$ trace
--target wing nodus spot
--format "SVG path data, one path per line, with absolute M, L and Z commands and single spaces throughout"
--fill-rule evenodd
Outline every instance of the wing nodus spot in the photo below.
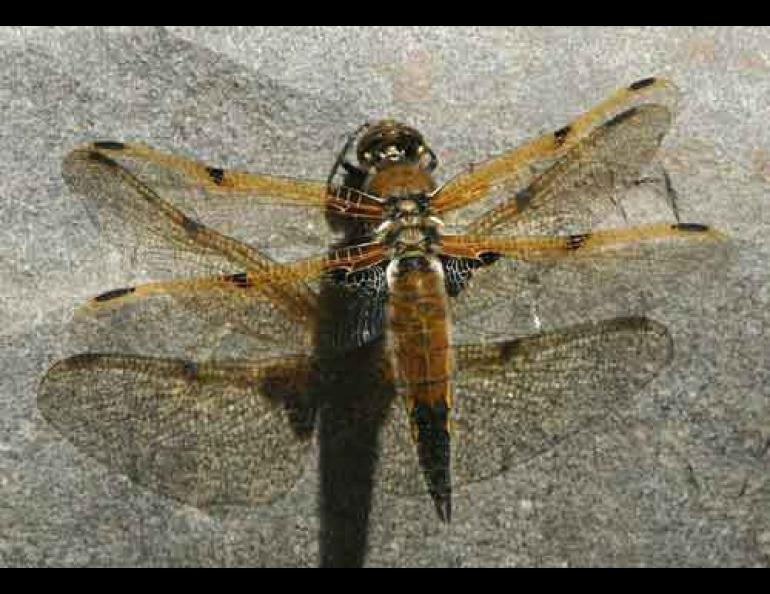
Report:
M 567 125 L 559 129 L 554 132 L 554 138 L 556 142 L 557 146 L 561 146 L 565 141 L 571 130 L 571 126 Z
M 568 236 L 566 243 L 566 248 L 569 250 L 575 250 L 580 248 L 584 246 L 590 234 L 576 234 Z
M 220 168 L 208 167 L 206 169 L 207 173 L 211 179 L 215 184 L 220 185 L 224 182 L 225 173 L 223 169 Z
M 226 275 L 222 278 L 227 282 L 229 282 L 236 286 L 240 288 L 248 288 L 253 287 L 253 283 L 248 279 L 247 273 L 234 273 L 236 274 Z

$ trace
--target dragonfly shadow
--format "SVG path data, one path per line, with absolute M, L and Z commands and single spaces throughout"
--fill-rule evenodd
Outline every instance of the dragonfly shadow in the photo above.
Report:
M 361 335 L 349 331 L 351 325 L 357 326 L 363 323 L 376 326 L 372 330 L 380 336 L 384 303 L 380 294 L 363 292 L 351 293 L 345 286 L 327 282 L 322 288 L 320 296 L 320 318 L 317 344 L 318 378 L 313 384 L 320 411 L 319 419 L 320 471 L 321 488 L 320 497 L 321 532 L 320 537 L 320 560 L 322 566 L 361 566 L 365 559 L 373 483 L 378 461 L 380 430 L 392 406 L 395 395 L 394 387 L 381 373 L 386 356 L 384 340 L 377 340 L 350 348 L 341 337 Z

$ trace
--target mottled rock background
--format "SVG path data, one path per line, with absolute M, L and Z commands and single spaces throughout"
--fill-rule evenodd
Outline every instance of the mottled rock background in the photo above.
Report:
M 503 476 L 459 492 L 452 526 L 439 526 L 428 501 L 376 497 L 367 562 L 376 565 L 770 565 L 770 377 L 768 291 L 770 156 L 770 38 L 766 29 L 648 28 L 619 29 L 355 28 L 176 28 L 156 29 L 6 28 L 0 32 L 0 565 L 316 565 L 317 557 L 316 477 L 312 469 L 286 500 L 219 519 L 156 496 L 85 457 L 47 424 L 36 407 L 36 386 L 58 349 L 52 337 L 76 305 L 91 295 L 132 282 L 132 271 L 117 266 L 116 254 L 103 249 L 81 206 L 71 199 L 60 177 L 61 158 L 78 142 L 99 138 L 139 140 L 221 164 L 277 174 L 323 178 L 342 136 L 367 118 L 387 116 L 405 119 L 423 130 L 443 159 L 445 175 L 541 132 L 559 127 L 618 87 L 652 74 L 670 77 L 684 92 L 683 108 L 661 154 L 682 197 L 685 219 L 715 224 L 740 240 L 738 261 L 716 292 L 688 295 L 654 313 L 675 336 L 674 363 L 627 406 L 623 417 L 581 434 L 559 448 Z

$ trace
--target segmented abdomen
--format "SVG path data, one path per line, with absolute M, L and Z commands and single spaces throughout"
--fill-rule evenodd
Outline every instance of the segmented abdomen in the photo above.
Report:
M 449 309 L 441 264 L 436 257 L 417 256 L 392 261 L 388 269 L 388 319 L 389 345 L 399 387 L 406 400 L 410 414 L 419 403 L 433 409 L 444 409 L 447 415 L 451 405 L 451 381 L 452 365 L 449 338 L 450 332 Z

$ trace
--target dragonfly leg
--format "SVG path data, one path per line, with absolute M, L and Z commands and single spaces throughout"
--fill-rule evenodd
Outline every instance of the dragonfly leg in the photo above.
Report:
M 346 172 L 346 182 L 344 185 L 358 188 L 361 184 L 358 185 L 347 183 L 349 176 L 363 176 L 361 180 L 366 177 L 366 173 L 347 159 L 347 156 L 357 138 L 360 136 L 361 132 L 371 125 L 367 122 L 362 125 L 353 132 L 348 135 L 345 143 L 338 155 L 327 179 L 327 186 L 333 186 L 333 181 L 341 166 Z

